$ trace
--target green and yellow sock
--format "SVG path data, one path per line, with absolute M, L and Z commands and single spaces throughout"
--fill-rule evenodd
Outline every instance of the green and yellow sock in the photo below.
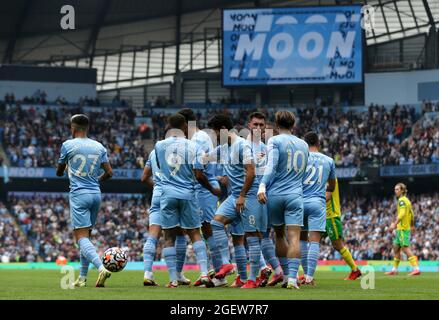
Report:
M 354 271 L 358 269 L 358 268 L 348 248 L 347 247 L 343 247 L 340 251 L 340 253 L 342 256 L 345 262 L 348 264 L 352 271 Z
M 414 255 L 410 257 L 409 256 L 408 260 L 410 264 L 415 270 L 418 269 L 418 260 L 417 256 L 414 256 Z
M 400 261 L 400 259 L 394 258 L 393 265 L 393 269 L 395 272 L 398 268 Z

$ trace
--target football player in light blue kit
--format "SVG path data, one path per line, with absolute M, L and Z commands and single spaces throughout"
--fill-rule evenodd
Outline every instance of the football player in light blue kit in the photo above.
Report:
M 218 272 L 221 266 L 221 256 L 214 240 L 210 223 L 214 216 L 218 205 L 218 197 L 214 195 L 200 184 L 196 184 L 196 196 L 198 207 L 200 214 L 202 234 L 210 250 L 213 269 L 209 271 L 209 275 L 216 286 L 223 286 L 227 284 L 226 279 L 219 280 L 214 278 L 215 272 Z M 184 116 L 189 127 L 188 137 L 191 141 L 195 142 L 199 149 L 205 154 L 211 153 L 214 149 L 212 140 L 207 131 L 201 130 L 196 126 L 196 117 L 192 109 L 186 108 L 182 108 L 178 113 Z M 220 188 L 216 175 L 216 163 L 206 161 L 204 171 L 210 183 L 215 189 Z M 200 286 L 201 282 L 199 278 L 194 284 L 194 286 Z
M 166 287 L 173 288 L 178 286 L 176 263 L 177 265 L 175 242 L 178 228 L 185 229 L 193 244 L 193 248 L 201 271 L 201 282 L 207 287 L 214 285 L 208 275 L 208 266 L 206 245 L 202 240 L 199 229 L 201 225 L 196 203 L 195 194 L 196 181 L 218 197 L 222 191 L 213 187 L 203 172 L 204 167 L 201 161 L 202 154 L 194 142 L 186 139 L 188 128 L 185 118 L 180 114 L 174 114 L 168 118 L 170 129 L 167 134 L 168 138 L 157 143 L 155 147 L 157 159 L 157 163 L 161 173 L 162 196 L 160 200 L 161 216 L 161 221 L 165 236 L 165 245 L 162 252 L 166 262 L 170 276 L 170 282 Z
M 333 159 L 319 152 L 319 140 L 318 135 L 314 132 L 309 132 L 303 137 L 309 146 L 310 150 L 309 156 L 303 183 L 304 213 L 304 227 L 302 228 L 301 245 L 302 266 L 304 270 L 304 278 L 302 284 L 307 284 L 314 285 L 313 275 L 316 269 L 320 248 L 321 235 L 326 231 L 326 196 L 327 192 L 332 193 L 334 190 L 336 182 L 335 164 Z
M 148 236 L 143 247 L 144 261 L 144 286 L 158 286 L 154 279 L 152 269 L 153 263 L 156 253 L 157 243 L 160 237 L 162 230 L 161 226 L 160 203 L 160 199 L 162 195 L 161 179 L 156 156 L 154 149 L 150 153 L 142 174 L 141 181 L 142 183 L 146 183 L 153 187 L 153 191 L 150 208 L 149 209 L 149 221 Z M 177 233 L 175 246 L 177 255 L 177 279 L 179 285 L 189 285 L 191 281 L 185 277 L 182 272 L 186 255 L 186 239 L 183 230 L 179 229 Z M 150 179 L 152 176 L 152 184 Z
M 85 287 L 89 265 L 90 261 L 99 271 L 99 275 L 96 283 L 96 287 L 104 287 L 106 279 L 110 277 L 111 273 L 105 269 L 97 252 L 90 239 L 91 230 L 95 223 L 101 202 L 100 182 L 104 181 L 112 177 L 112 169 L 109 163 L 106 149 L 98 142 L 87 137 L 87 133 L 89 128 L 89 120 L 87 116 L 83 114 L 75 114 L 70 120 L 73 139 L 67 140 L 62 144 L 60 157 L 57 165 L 56 175 L 60 177 L 64 175 L 64 171 L 68 168 L 68 174 L 70 182 L 70 195 L 69 199 L 71 220 L 75 238 L 80 250 L 80 260 L 81 264 L 80 277 L 75 281 L 74 285 L 78 287 Z M 105 170 L 103 174 L 99 175 L 101 169 Z
M 234 226 L 241 224 L 246 238 L 249 250 L 250 272 L 248 280 L 241 288 L 257 288 L 256 279 L 258 273 L 261 253 L 261 243 L 262 232 L 266 230 L 267 226 L 267 217 L 263 213 L 262 207 L 258 202 L 256 197 L 257 189 L 257 181 L 255 181 L 255 172 L 256 168 L 250 143 L 237 135 L 232 129 L 234 125 L 228 115 L 220 114 L 215 116 L 209 121 L 208 126 L 217 133 L 217 139 L 220 143 L 219 151 L 221 160 L 224 165 L 224 174 L 228 176 L 231 193 L 223 203 L 219 207 L 211 224 L 216 243 L 221 253 L 222 263 L 222 267 L 215 277 L 219 279 L 223 278 L 232 272 L 234 268 L 230 261 L 230 255 L 228 243 L 228 238 L 225 229 L 225 225 L 230 224 Z M 224 153 L 226 159 L 223 159 Z
M 275 124 L 280 134 L 268 139 L 267 150 L 268 162 L 258 190 L 258 198 L 261 203 L 267 203 L 271 221 L 276 235 L 276 252 L 284 272 L 288 276 L 283 285 L 290 289 L 299 288 L 297 284 L 297 272 L 300 265 L 300 231 L 303 224 L 303 197 L 302 182 L 309 155 L 309 148 L 306 142 L 293 135 L 292 132 L 295 122 L 294 114 L 288 111 L 278 111 L 275 115 Z M 285 237 L 285 225 L 287 227 L 288 243 Z
M 252 143 L 252 147 L 256 165 L 256 178 L 258 185 L 259 185 L 265 170 L 267 159 L 267 148 L 265 143 L 262 141 L 266 139 L 266 131 L 267 127 L 265 114 L 257 111 L 249 114 L 247 128 L 251 131 L 246 140 Z M 267 285 L 272 271 L 267 265 L 267 261 L 271 266 L 275 273 L 270 283 L 271 285 L 283 280 L 283 272 L 278 259 L 276 256 L 274 243 L 270 237 L 271 227 L 268 211 L 268 207 L 264 206 L 265 213 L 267 216 L 267 230 L 263 233 L 263 237 L 261 241 L 261 247 L 262 251 L 260 265 L 259 286 L 263 287 Z M 272 129 L 268 138 L 272 136 L 274 130 Z

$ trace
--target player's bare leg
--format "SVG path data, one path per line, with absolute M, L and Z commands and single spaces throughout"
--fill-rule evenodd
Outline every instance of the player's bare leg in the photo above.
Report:
M 402 247 L 402 251 L 405 253 L 408 258 L 408 260 L 413 268 L 413 271 L 408 274 L 411 276 L 420 275 L 421 273 L 419 269 L 419 266 L 417 256 L 414 255 L 410 248 L 411 247 Z
M 157 243 L 160 238 L 162 230 L 161 226 L 156 224 L 151 224 L 148 229 L 148 237 L 145 243 L 144 248 L 144 283 L 143 281 L 144 286 L 156 286 L 158 285 L 155 281 L 153 276 L 152 267 L 156 251 Z
M 361 272 L 354 260 L 348 248 L 344 243 L 342 239 L 341 238 L 333 241 L 332 240 L 332 244 L 333 248 L 337 250 L 342 256 L 345 262 L 350 266 L 351 270 L 350 274 L 344 279 L 347 280 L 355 280 L 361 276 Z
M 398 273 L 398 271 L 397 270 L 400 262 L 401 256 L 401 247 L 396 245 L 393 247 L 394 255 L 394 264 L 392 270 L 388 272 L 385 272 L 385 275 L 397 275 Z
M 300 250 L 300 239 L 301 227 L 296 225 L 287 225 L 288 243 L 288 249 L 287 253 L 288 263 L 288 280 L 287 289 L 298 289 L 299 287 L 297 283 L 297 277 L 298 269 L 300 265 L 300 257 L 301 259 Z
M 275 245 L 276 255 L 278 258 L 281 266 L 283 270 L 283 276 L 273 276 L 267 286 L 274 286 L 278 283 L 282 282 L 285 288 L 287 284 L 288 266 L 287 254 L 288 250 L 288 243 L 286 239 L 285 228 L 285 224 L 280 226 L 273 226 L 275 233 Z

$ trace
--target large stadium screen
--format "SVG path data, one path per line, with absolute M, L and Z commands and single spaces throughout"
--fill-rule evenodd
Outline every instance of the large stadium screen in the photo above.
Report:
M 329 6 L 325 7 L 275 8 L 243 9 L 223 9 L 223 86 L 234 86 L 304 84 L 319 84 L 360 83 L 363 79 L 362 56 L 363 44 L 361 22 L 361 6 Z

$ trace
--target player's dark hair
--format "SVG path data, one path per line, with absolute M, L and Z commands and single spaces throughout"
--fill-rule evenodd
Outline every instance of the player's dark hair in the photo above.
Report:
M 228 115 L 222 114 L 217 114 L 210 119 L 208 123 L 208 127 L 215 130 L 220 130 L 224 128 L 230 131 L 233 127 L 233 123 L 231 119 Z
M 71 124 L 75 125 L 75 127 L 79 130 L 87 130 L 89 126 L 89 118 L 84 114 L 76 114 L 72 116 L 70 120 Z
M 304 137 L 304 139 L 309 146 L 313 146 L 316 147 L 319 145 L 319 139 L 317 133 L 311 131 L 307 133 L 306 133 Z
M 266 115 L 264 113 L 257 111 L 256 111 L 252 113 L 248 116 L 248 120 L 249 122 L 254 118 L 266 120 Z
M 184 108 L 180 110 L 179 109 L 178 113 L 184 116 L 186 120 L 187 124 L 190 121 L 196 121 L 196 116 L 192 109 L 188 108 Z
M 288 111 L 277 111 L 275 115 L 275 121 L 276 125 L 280 128 L 287 129 L 289 130 L 293 128 L 295 124 L 295 117 L 293 113 Z
M 186 123 L 185 117 L 182 115 L 178 113 L 177 113 L 170 116 L 169 115 L 168 122 L 170 129 L 182 129 L 185 127 Z

